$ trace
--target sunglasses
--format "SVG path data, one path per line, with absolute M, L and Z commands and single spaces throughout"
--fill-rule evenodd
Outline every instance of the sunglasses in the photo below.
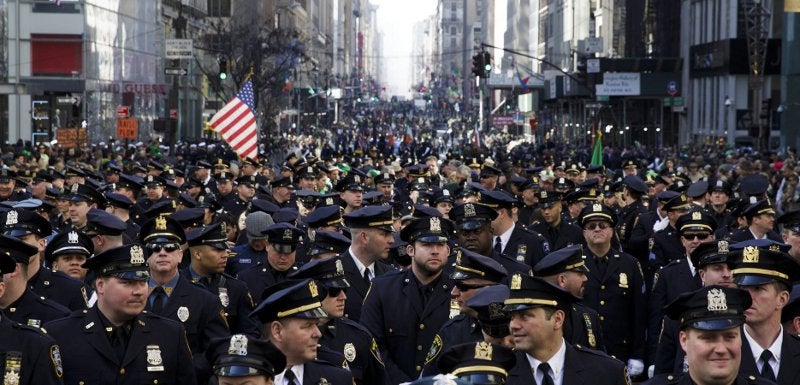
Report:
M 699 239 L 700 240 L 704 240 L 708 239 L 711 235 L 708 233 L 696 233 L 694 234 L 684 234 L 681 236 L 685 239 L 690 241 Z
M 472 285 L 457 281 L 457 282 L 454 283 L 454 285 L 459 291 L 463 292 L 471 290 L 483 288 L 484 287 L 488 285 Z
M 328 297 L 334 298 L 332 297 L 338 297 L 341 292 L 346 292 L 346 288 L 338 288 L 328 287 L 327 290 Z
M 157 253 L 163 250 L 167 252 L 172 252 L 176 251 L 180 249 L 180 245 L 176 243 L 168 243 L 164 244 L 160 243 L 148 243 L 146 246 L 147 251 L 151 254 Z
M 600 222 L 598 223 L 590 223 L 584 226 L 584 230 L 587 230 L 592 231 L 598 228 L 602 230 L 612 227 L 609 223 L 604 222 Z

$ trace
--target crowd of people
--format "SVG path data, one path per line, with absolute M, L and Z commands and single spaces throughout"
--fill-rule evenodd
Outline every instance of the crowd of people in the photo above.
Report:
M 627 384 L 646 381 L 652 384 L 800 384 L 795 364 L 800 363 L 800 290 L 792 290 L 800 278 L 800 197 L 796 156 L 705 146 L 674 149 L 606 148 L 596 165 L 589 148 L 556 143 L 446 147 L 422 130 L 406 138 L 375 130 L 371 140 L 346 139 L 341 146 L 310 136 L 284 138 L 271 157 L 239 159 L 226 143 L 214 140 L 166 146 L 153 143 L 98 143 L 73 149 L 46 144 L 5 146 L 0 171 L 0 331 L 5 363 L 0 374 L 8 384 L 402 384 Z

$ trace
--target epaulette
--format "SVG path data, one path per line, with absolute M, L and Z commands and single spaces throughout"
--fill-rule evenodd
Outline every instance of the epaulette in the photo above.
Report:
M 612 358 L 612 356 L 610 356 L 604 352 L 586 347 L 580 344 L 576 344 L 572 346 L 577 350 L 581 352 L 587 353 L 602 357 L 608 358 Z
M 682 261 L 682 259 L 680 258 L 675 260 L 674 260 L 670 262 L 666 265 L 661 268 L 667 268 L 665 267 L 676 265 L 681 263 Z

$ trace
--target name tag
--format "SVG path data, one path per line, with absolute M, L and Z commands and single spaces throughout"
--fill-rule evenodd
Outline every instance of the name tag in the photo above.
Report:
M 163 372 L 164 370 L 164 366 L 148 366 L 147 369 L 148 372 Z

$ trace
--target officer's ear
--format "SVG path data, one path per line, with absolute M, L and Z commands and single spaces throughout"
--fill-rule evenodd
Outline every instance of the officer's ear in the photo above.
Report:
M 791 321 L 792 331 L 791 329 L 790 334 L 796 335 L 800 335 L 800 316 L 795 316 Z M 3 295 L 1 294 L 0 294 L 1 297 Z
M 688 343 L 687 344 L 688 338 L 688 332 L 685 330 L 681 330 L 679 333 L 679 340 L 681 347 L 684 351 L 686 351 Z
M 4 294 L 6 288 L 5 284 L 6 283 L 2 281 L 2 277 L 0 277 L 0 296 L 1 298 Z
M 282 323 L 276 320 L 277 321 L 272 321 L 269 326 L 269 330 L 270 334 L 272 340 L 279 342 L 283 341 L 283 338 L 282 333 L 283 327 Z

